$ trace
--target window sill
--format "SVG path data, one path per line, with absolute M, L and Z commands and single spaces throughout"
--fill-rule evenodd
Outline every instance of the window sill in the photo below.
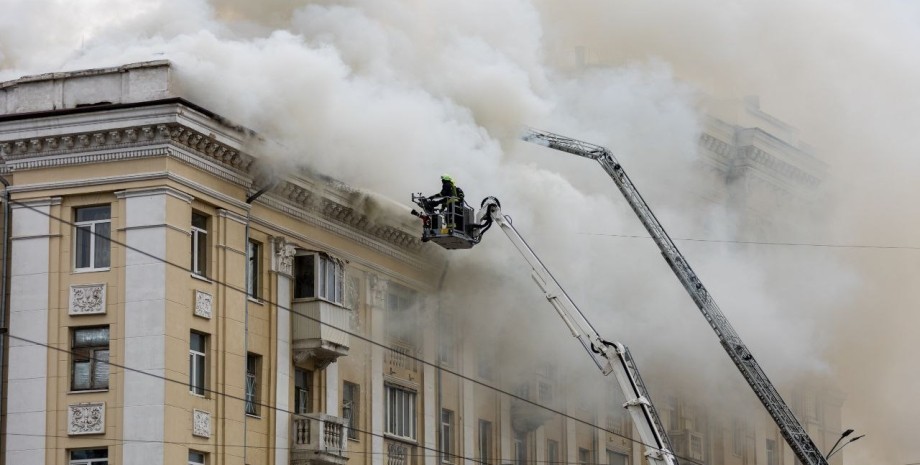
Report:
M 206 282 L 210 284 L 214 284 L 213 283 L 208 277 L 192 272 L 190 274 L 192 278 Z
M 407 444 L 418 445 L 417 439 L 406 437 L 400 436 L 390 433 L 384 432 L 384 438 Z
M 343 302 L 337 302 L 333 301 L 320 297 L 302 297 L 298 298 L 294 298 L 292 302 L 297 303 L 323 302 L 332 305 L 343 308 L 346 308 Z
M 104 268 L 87 268 L 75 269 L 74 268 L 73 273 L 78 274 L 98 272 L 106 272 L 111 271 L 111 267 L 106 267 Z
M 252 414 L 246 413 L 245 416 L 247 417 L 261 420 L 262 419 L 261 415 L 256 414 Z
M 191 391 L 189 391 L 189 394 L 195 397 L 203 399 L 207 399 L 208 398 L 206 395 L 200 394 L 195 393 Z
M 262 306 L 264 305 L 264 301 L 256 297 L 248 296 L 247 295 L 247 300 L 252 303 Z
M 75 390 L 71 390 L 66 393 L 68 394 L 75 394 L 96 393 L 104 393 L 109 392 L 109 388 L 105 388 L 103 389 L 97 389 Z

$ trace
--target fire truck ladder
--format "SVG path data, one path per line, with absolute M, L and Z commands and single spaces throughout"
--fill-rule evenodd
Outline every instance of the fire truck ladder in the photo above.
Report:
M 547 132 L 527 128 L 521 139 L 557 150 L 595 160 L 599 163 L 615 183 L 652 238 L 658 246 L 665 260 L 689 294 L 718 337 L 721 344 L 732 361 L 740 371 L 775 422 L 787 443 L 803 465 L 827 465 L 827 461 L 782 398 L 713 299 L 701 281 L 666 232 L 619 163 L 607 148 Z

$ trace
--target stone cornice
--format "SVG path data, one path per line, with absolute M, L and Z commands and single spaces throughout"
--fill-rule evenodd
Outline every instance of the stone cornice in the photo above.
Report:
M 5 161 L 2 171 L 11 172 L 42 168 L 71 166 L 155 157 L 171 157 L 232 183 L 249 189 L 254 175 L 255 158 L 186 126 L 176 122 L 143 125 L 107 130 L 0 141 L 0 156 Z M 258 202 L 311 222 L 325 229 L 348 238 L 420 269 L 424 268 L 423 261 L 413 256 L 424 252 L 425 247 L 415 235 L 396 226 L 378 223 L 346 204 L 358 191 L 340 182 L 331 181 L 311 183 L 307 180 L 294 178 L 281 182 L 265 195 Z M 179 177 L 171 173 L 137 174 L 67 182 L 46 183 L 24 186 L 11 186 L 10 192 L 22 192 L 58 188 L 68 188 L 166 177 L 175 181 Z M 218 195 L 220 199 L 242 208 L 249 206 L 224 195 Z M 183 178 L 183 184 L 194 189 L 204 188 Z
M 75 164 L 93 162 L 111 161 L 105 158 L 99 159 L 98 154 L 107 153 L 112 157 L 131 158 L 130 154 L 125 154 L 125 149 L 148 149 L 150 145 L 171 142 L 178 146 L 192 151 L 197 155 L 217 162 L 225 167 L 245 174 L 256 159 L 199 132 L 177 123 L 162 123 L 153 125 L 145 125 L 101 131 L 0 141 L 0 155 L 10 171 L 63 164 Z M 75 154 L 96 154 L 96 159 L 74 159 Z

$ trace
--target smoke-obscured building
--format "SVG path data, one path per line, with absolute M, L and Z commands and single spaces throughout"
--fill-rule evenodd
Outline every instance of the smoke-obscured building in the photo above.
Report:
M 165 60 L 110 68 L 27 77 L 0 84 L 0 151 L 9 219 L 8 297 L 3 304 L 9 331 L 4 335 L 3 458 L 6 464 L 212 464 L 293 465 L 578 464 L 639 465 L 646 460 L 615 394 L 601 407 L 565 397 L 562 381 L 551 364 L 539 365 L 530 375 L 509 377 L 491 352 L 464 345 L 450 314 L 441 312 L 435 292 L 445 263 L 433 246 L 420 243 L 412 222 L 372 219 L 366 214 L 367 195 L 333 180 L 302 173 L 266 177 L 255 134 L 181 96 Z M 716 118 L 701 140 L 717 190 L 702 194 L 716 201 L 734 201 L 756 229 L 760 188 L 797 194 L 822 178 L 824 166 L 770 126 L 742 126 Z M 675 394 L 657 402 L 679 457 L 715 465 L 794 465 L 794 459 L 767 415 L 755 420 L 714 413 Z M 821 448 L 840 435 L 840 395 L 793 394 L 793 406 Z

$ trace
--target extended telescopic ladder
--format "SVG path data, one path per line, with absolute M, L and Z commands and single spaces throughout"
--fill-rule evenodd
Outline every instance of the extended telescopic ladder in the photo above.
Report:
M 666 232 L 620 165 L 607 148 L 551 133 L 528 128 L 521 139 L 557 150 L 595 160 L 599 163 L 615 183 L 652 238 L 658 246 L 665 260 L 689 294 L 718 337 L 721 344 L 730 358 L 740 371 L 775 422 L 784 438 L 803 465 L 827 465 L 827 461 L 768 378 L 681 253 Z

